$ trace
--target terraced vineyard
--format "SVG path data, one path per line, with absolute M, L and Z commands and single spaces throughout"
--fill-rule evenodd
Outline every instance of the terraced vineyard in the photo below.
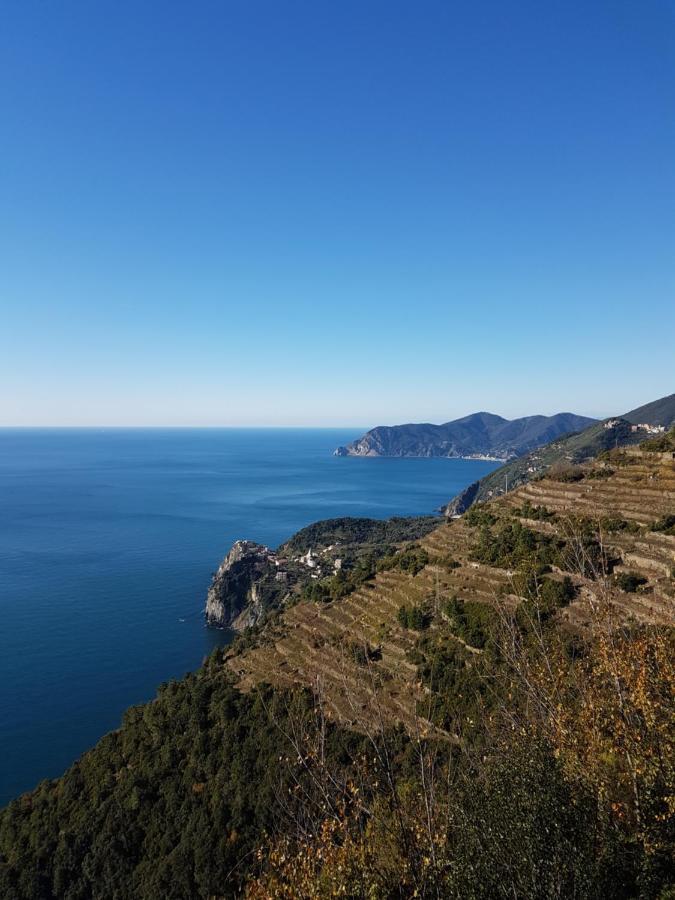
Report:
M 429 635 L 441 627 L 448 630 L 447 603 L 452 596 L 469 602 L 515 607 L 521 600 L 515 571 L 475 561 L 475 550 L 482 528 L 475 514 L 443 524 L 419 541 L 430 561 L 415 575 L 395 567 L 380 572 L 348 597 L 328 603 L 302 601 L 284 611 L 275 624 L 266 629 L 258 647 L 228 654 L 227 663 L 237 674 L 239 686 L 246 692 L 263 681 L 277 686 L 306 685 L 322 696 L 328 714 L 359 731 L 400 721 L 409 731 L 434 728 L 420 713 L 428 693 L 411 658 L 420 633 L 401 624 L 399 609 L 415 607 L 426 611 Z M 583 629 L 590 627 L 593 607 L 602 597 L 609 602 L 617 622 L 675 624 L 675 535 L 667 517 L 675 514 L 675 459 L 666 454 L 628 450 L 612 452 L 607 460 L 577 468 L 571 478 L 557 480 L 551 477 L 530 483 L 493 502 L 478 508 L 488 513 L 492 524 L 519 522 L 531 531 L 569 544 L 581 527 L 591 527 L 609 564 L 605 571 L 588 573 L 580 566 L 553 566 L 549 577 L 560 581 L 566 573 L 573 580 L 576 598 L 556 614 L 566 628 Z M 627 591 L 622 573 L 635 581 L 635 588 Z

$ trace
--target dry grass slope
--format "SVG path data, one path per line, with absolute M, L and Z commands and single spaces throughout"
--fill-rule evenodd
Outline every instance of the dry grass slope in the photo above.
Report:
M 442 605 L 452 594 L 471 602 L 518 604 L 511 572 L 470 561 L 478 530 L 460 519 L 442 525 L 419 542 L 431 557 L 425 568 L 415 576 L 395 569 L 383 572 L 345 599 L 325 604 L 302 601 L 284 612 L 259 646 L 228 657 L 227 664 L 236 672 L 242 691 L 264 682 L 279 686 L 301 684 L 319 692 L 330 715 L 352 728 L 363 731 L 399 722 L 410 732 L 434 729 L 429 722 L 418 717 L 427 695 L 407 654 L 414 647 L 418 633 L 400 626 L 396 613 L 402 605 L 426 604 L 440 616 Z M 615 451 L 610 460 L 583 466 L 575 483 L 549 477 L 528 484 L 489 504 L 489 511 L 498 517 L 513 515 L 526 501 L 556 514 L 554 520 L 520 519 L 535 531 L 564 534 L 573 518 L 584 517 L 597 523 L 616 518 L 635 525 L 620 531 L 601 530 L 603 543 L 616 561 L 613 575 L 628 570 L 646 580 L 639 592 L 625 593 L 615 584 L 616 578 L 589 579 L 570 572 L 578 589 L 577 599 L 558 614 L 567 627 L 584 629 L 592 619 L 590 612 L 599 592 L 609 593 L 618 621 L 675 625 L 674 606 L 675 536 L 648 530 L 651 524 L 675 511 L 675 459 L 666 455 L 636 451 Z M 364 665 L 363 650 L 373 654 Z M 446 564 L 449 558 L 457 563 L 453 569 Z

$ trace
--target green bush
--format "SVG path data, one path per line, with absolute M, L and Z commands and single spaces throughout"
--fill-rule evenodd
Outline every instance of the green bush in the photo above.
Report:
M 619 572 L 615 577 L 615 583 L 620 590 L 626 593 L 634 593 L 642 586 L 647 583 L 647 579 L 634 572 Z
M 671 535 L 675 535 L 675 514 L 669 514 L 664 516 L 652 524 L 650 530 L 654 532 L 659 532 Z
M 431 616 L 429 612 L 418 605 L 402 606 L 398 609 L 397 617 L 400 625 L 404 628 L 422 631 L 429 627 L 431 620 Z
M 515 514 L 527 519 L 543 521 L 549 521 L 556 518 L 555 514 L 542 505 L 533 506 L 529 499 L 526 499 L 520 508 L 513 509 Z
M 485 647 L 490 637 L 495 621 L 495 613 L 493 608 L 487 604 L 473 601 L 465 601 L 453 596 L 447 604 L 445 611 L 450 619 L 454 633 L 469 645 L 476 648 L 481 649 Z
M 307 692 L 280 693 L 264 687 L 248 695 L 234 688 L 223 666 L 223 652 L 216 651 L 200 671 L 162 686 L 155 701 L 126 711 L 122 727 L 103 738 L 58 780 L 42 782 L 34 791 L 13 802 L 0 815 L 0 896 L 9 900 L 90 900 L 155 900 L 159 898 L 192 898 L 238 894 L 246 868 L 243 864 L 279 819 L 279 796 L 290 800 L 291 770 L 278 762 L 284 756 L 296 757 L 291 742 L 285 738 L 289 721 L 314 723 L 314 706 Z M 361 746 L 361 739 L 329 727 L 326 749 L 336 768 L 348 748 Z
M 549 477 L 553 480 L 564 483 L 574 483 L 579 482 L 584 479 L 585 475 L 584 470 L 578 466 L 566 465 L 561 464 L 550 468 Z
M 568 605 L 576 596 L 576 588 L 571 578 L 567 575 L 560 581 L 549 578 L 543 579 L 540 585 L 538 598 L 541 604 L 542 610 L 546 612 L 551 612 L 558 608 Z
M 464 514 L 462 518 L 465 523 L 473 527 L 489 527 L 495 524 L 497 519 L 492 513 L 481 505 L 474 505 Z

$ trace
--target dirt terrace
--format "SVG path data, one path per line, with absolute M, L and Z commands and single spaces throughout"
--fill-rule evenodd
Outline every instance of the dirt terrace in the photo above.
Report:
M 419 542 L 430 554 L 430 563 L 415 576 L 397 570 L 383 571 L 353 594 L 329 604 L 302 602 L 286 610 L 265 636 L 260 646 L 228 658 L 228 664 L 236 673 L 243 691 L 265 681 L 279 686 L 304 685 L 320 693 L 329 715 L 358 730 L 400 722 L 410 731 L 433 729 L 421 712 L 428 697 L 407 654 L 415 646 L 417 632 L 400 627 L 396 616 L 400 606 L 424 603 L 437 611 L 453 593 L 465 600 L 493 603 L 516 602 L 509 572 L 473 562 L 468 558 L 477 533 L 461 519 L 442 525 Z M 593 619 L 592 610 L 601 595 L 610 597 L 618 621 L 675 625 L 674 598 L 675 537 L 647 530 L 661 516 L 675 512 L 675 461 L 648 454 L 614 455 L 611 468 L 600 478 L 588 477 L 595 467 L 588 467 L 583 481 L 568 483 L 548 478 L 523 486 L 488 506 L 497 516 L 510 515 L 526 501 L 556 513 L 555 521 L 523 520 L 530 528 L 563 534 L 571 517 L 586 516 L 598 522 L 605 518 L 620 518 L 641 526 L 635 533 L 627 530 L 603 534 L 603 539 L 617 562 L 614 571 L 632 571 L 648 580 L 638 593 L 625 594 L 616 588 L 611 577 L 589 580 L 570 572 L 579 588 L 579 596 L 560 616 L 573 627 L 588 627 Z M 366 666 L 354 649 L 367 647 L 377 652 Z M 449 570 L 449 558 L 460 564 Z M 432 628 L 443 617 L 436 615 Z

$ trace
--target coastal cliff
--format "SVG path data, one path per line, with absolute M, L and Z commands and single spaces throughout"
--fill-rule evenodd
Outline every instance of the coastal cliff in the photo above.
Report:
M 274 555 L 267 547 L 251 541 L 237 540 L 223 560 L 215 574 L 208 590 L 205 611 L 207 624 L 222 628 L 232 627 L 237 630 L 256 623 L 261 616 L 263 608 L 260 582 L 264 579 L 268 578 L 274 566 Z
M 338 593 L 349 592 L 368 573 L 374 570 L 375 561 L 403 542 L 419 539 L 439 525 L 438 516 L 415 517 L 397 517 L 387 520 L 345 517 L 320 521 L 300 530 L 276 550 L 252 541 L 239 540 L 234 543 L 215 573 L 207 593 L 205 616 L 207 625 L 239 631 L 261 622 L 268 611 L 283 607 L 290 600 L 310 591 L 322 581 L 330 580 L 330 589 Z
M 485 412 L 480 412 L 441 425 L 427 424 L 408 424 L 396 426 L 379 426 L 369 431 L 360 438 L 335 450 L 337 456 L 385 457 L 434 457 L 492 459 L 504 461 L 517 457 L 564 434 L 581 430 L 594 423 L 594 419 L 569 413 L 561 413 L 551 416 L 539 415 L 510 420 Z

